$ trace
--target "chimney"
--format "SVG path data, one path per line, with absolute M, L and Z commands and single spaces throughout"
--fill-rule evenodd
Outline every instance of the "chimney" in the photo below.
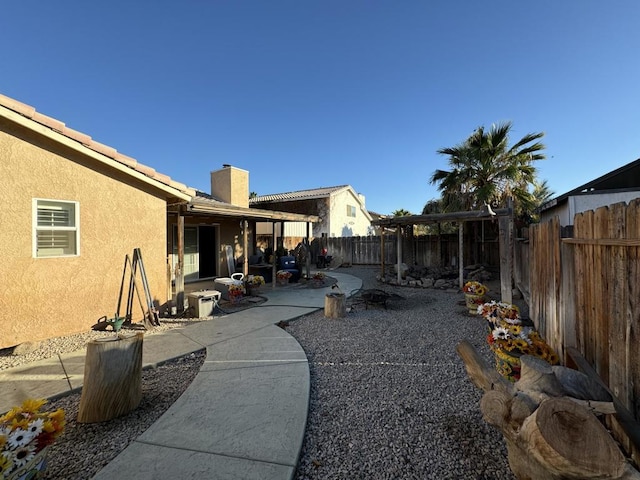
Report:
M 223 164 L 223 169 L 210 172 L 211 186 L 211 195 L 225 202 L 236 206 L 248 208 L 249 204 L 249 172 L 232 166 L 228 164 Z

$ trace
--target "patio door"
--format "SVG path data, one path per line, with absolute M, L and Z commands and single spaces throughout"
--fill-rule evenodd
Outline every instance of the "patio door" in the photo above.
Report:
M 184 278 L 185 282 L 195 281 L 199 279 L 199 261 L 198 238 L 198 227 L 185 227 L 184 232 Z
M 208 278 L 215 277 L 217 273 L 217 264 L 215 255 L 217 242 L 217 232 L 215 226 L 184 226 L 184 265 L 183 269 L 185 282 L 192 282 L 204 278 Z M 176 260 L 178 255 L 177 246 L 177 226 L 174 224 L 173 233 L 173 256 Z

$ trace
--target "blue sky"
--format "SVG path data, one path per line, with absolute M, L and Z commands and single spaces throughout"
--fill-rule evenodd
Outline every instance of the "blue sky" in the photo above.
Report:
M 545 132 L 546 160 L 537 163 L 540 176 L 558 195 L 640 157 L 640 1 L 605 2 L 591 0 L 383 1 L 204 1 L 112 1 L 107 2 L 23 0 L 3 3 L 3 26 L 0 30 L 0 93 L 25 103 L 179 181 L 209 192 L 209 172 L 227 163 L 250 171 L 250 190 L 262 194 L 347 184 L 366 196 L 368 209 L 385 214 L 402 208 L 419 214 L 425 202 L 440 195 L 429 179 L 436 168 L 446 169 L 448 159 L 435 153 L 439 148 L 456 145 L 468 137 L 477 126 L 513 121 L 512 143 L 528 132 Z

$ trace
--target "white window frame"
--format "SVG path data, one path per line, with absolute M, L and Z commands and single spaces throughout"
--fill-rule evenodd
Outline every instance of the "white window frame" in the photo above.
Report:
M 39 198 L 32 198 L 32 252 L 33 258 L 43 259 L 47 258 L 76 257 L 80 255 L 80 207 L 79 202 L 66 200 Z M 73 232 L 75 243 L 75 252 L 73 253 L 50 255 L 38 255 L 38 231 L 56 231 Z M 63 206 L 72 206 L 74 214 L 73 217 L 73 225 L 67 226 L 38 226 L 38 207 L 45 203 L 56 204 Z
M 354 218 L 356 217 L 357 211 L 356 206 L 347 204 L 347 217 Z

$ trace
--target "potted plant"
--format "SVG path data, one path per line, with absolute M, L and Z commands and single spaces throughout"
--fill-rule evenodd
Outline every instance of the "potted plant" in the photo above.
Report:
M 325 277 L 326 277 L 324 273 L 322 272 L 316 272 L 312 277 L 312 283 L 314 287 L 320 287 L 324 285 Z
M 485 296 L 488 291 L 488 288 L 479 282 L 475 281 L 470 281 L 465 283 L 463 287 L 463 291 L 465 295 L 465 302 L 470 314 L 477 314 L 477 310 L 479 305 L 483 304 L 485 300 Z
M 479 306 L 477 310 L 488 322 L 490 332 L 487 337 L 487 341 L 496 358 L 496 368 L 500 374 L 509 380 L 515 382 L 520 378 L 520 356 L 525 355 L 532 355 L 543 359 L 552 365 L 559 364 L 559 358 L 552 348 L 547 344 L 533 327 L 523 326 L 518 307 L 512 304 L 492 301 Z
M 44 399 L 26 399 L 20 407 L 14 407 L 0 418 L 0 478 L 13 480 L 35 478 L 46 468 L 46 457 L 48 448 L 63 431 L 65 424 L 65 410 L 59 409 L 54 412 L 42 412 L 41 407 L 48 401 Z
M 259 275 L 248 275 L 245 279 L 245 288 L 248 295 L 256 294 L 260 289 L 261 286 L 265 284 L 265 280 L 263 276 Z
M 244 287 L 240 284 L 231 284 L 228 288 L 228 295 L 229 301 L 233 304 L 237 304 L 242 300 L 244 293 Z
M 279 284 L 283 285 L 288 283 L 290 278 L 293 276 L 290 272 L 283 270 L 281 270 L 276 273 L 276 277 Z

